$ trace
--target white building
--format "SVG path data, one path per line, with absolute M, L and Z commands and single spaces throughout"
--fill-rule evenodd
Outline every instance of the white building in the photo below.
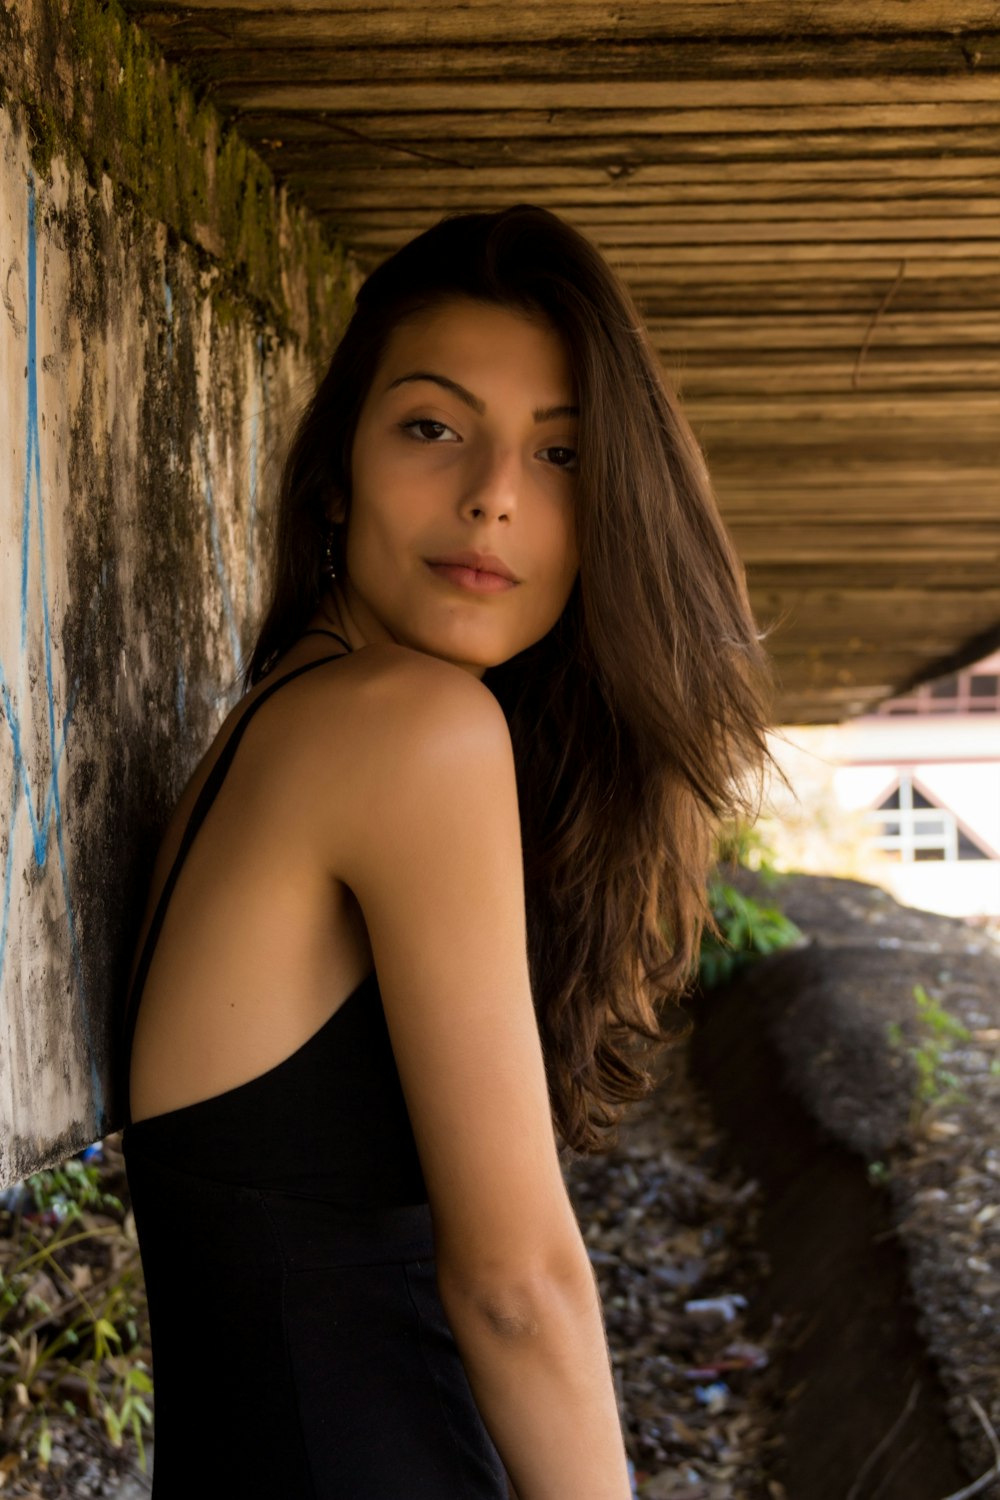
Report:
M 815 825 L 818 835 L 830 820 L 830 798 L 855 830 L 867 829 L 867 839 L 854 846 L 851 871 L 831 869 L 831 873 L 852 873 L 882 885 L 907 905 L 963 917 L 1000 919 L 1000 654 L 998 650 L 969 668 L 927 683 L 912 693 L 885 701 L 876 711 L 836 726 L 791 726 L 771 746 L 803 801 L 799 816 L 805 827 L 810 817 L 809 794 L 825 781 L 826 805 Z M 786 813 L 774 802 L 775 829 Z M 816 767 L 825 767 L 827 775 L 816 778 Z M 821 852 L 811 868 L 823 865 Z M 800 778 L 811 790 L 800 790 Z

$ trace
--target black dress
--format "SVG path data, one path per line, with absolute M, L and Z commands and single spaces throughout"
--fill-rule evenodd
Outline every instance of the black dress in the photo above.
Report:
M 335 657 L 325 656 L 285 674 L 262 691 L 236 725 L 200 792 L 151 923 L 128 1000 L 120 1065 L 127 1110 L 122 1145 L 147 1292 L 154 1378 L 153 1500 L 508 1500 L 503 1466 L 479 1412 L 437 1291 L 430 1206 L 373 970 L 307 1043 L 265 1074 L 205 1100 L 133 1123 L 128 1100 L 128 1067 L 138 1008 L 150 960 L 181 865 L 213 801 L 252 713 L 284 682 Z

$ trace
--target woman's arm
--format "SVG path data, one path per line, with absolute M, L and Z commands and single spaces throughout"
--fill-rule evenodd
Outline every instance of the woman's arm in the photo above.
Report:
M 596 1285 L 588 1276 L 589 1292 L 575 1283 L 539 1285 L 536 1297 L 487 1308 L 475 1295 L 466 1300 L 442 1279 L 442 1298 L 481 1413 L 504 1461 L 510 1493 L 524 1500 L 562 1500 L 568 1495 L 594 1500 L 630 1500 L 631 1492 Z
M 513 754 L 504 714 L 486 686 L 459 668 L 405 649 L 385 647 L 383 662 L 350 703 L 355 762 L 344 774 L 351 795 L 331 797 L 330 869 L 355 891 L 368 928 L 393 1047 L 424 1172 L 433 1217 L 439 1291 L 481 1413 L 521 1500 L 630 1500 L 631 1489 L 596 1283 L 561 1172 L 527 962 L 523 867 Z

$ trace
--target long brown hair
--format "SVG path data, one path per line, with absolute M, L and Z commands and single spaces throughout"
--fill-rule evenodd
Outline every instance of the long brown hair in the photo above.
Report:
M 687 1037 L 693 1025 L 681 1009 L 668 1007 L 694 984 L 702 929 L 720 935 L 706 896 L 715 829 L 725 820 L 758 817 L 763 794 L 773 677 L 748 599 L 743 568 L 720 516 L 704 457 L 626 288 L 590 241 L 557 216 L 538 205 L 519 204 L 502 211 L 447 216 L 383 262 L 362 285 L 348 326 L 294 436 L 283 471 L 275 520 L 275 556 L 271 601 L 243 680 L 246 691 L 298 637 L 321 601 L 323 543 L 331 494 L 350 500 L 350 456 L 357 420 L 390 334 L 406 316 L 457 294 L 546 318 L 564 339 L 576 381 L 581 418 L 575 496 L 580 569 L 566 608 L 546 637 L 482 675 L 505 711 L 514 747 L 522 821 L 530 973 L 556 1129 L 567 1147 L 583 1155 L 603 1147 L 628 1102 L 645 1096 L 655 1084 L 648 1065 L 663 1046 Z

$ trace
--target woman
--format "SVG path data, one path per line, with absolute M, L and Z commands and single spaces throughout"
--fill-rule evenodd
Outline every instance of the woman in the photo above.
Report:
M 123 1142 L 149 1299 L 156 1399 L 154 1495 L 263 1495 L 322 1500 L 501 1500 L 510 1480 L 520 1500 L 627 1500 L 631 1487 L 598 1298 L 584 1242 L 564 1186 L 559 1154 L 600 1148 L 628 1102 L 650 1091 L 649 1060 L 676 1035 L 657 1013 L 690 985 L 707 908 L 705 880 L 715 822 L 742 809 L 764 766 L 768 665 L 696 440 L 668 389 L 629 296 L 592 245 L 546 209 L 523 206 L 444 219 L 373 272 L 288 453 L 278 506 L 272 596 L 236 705 L 187 787 L 161 845 L 132 979 L 124 1060 L 129 1108 Z

